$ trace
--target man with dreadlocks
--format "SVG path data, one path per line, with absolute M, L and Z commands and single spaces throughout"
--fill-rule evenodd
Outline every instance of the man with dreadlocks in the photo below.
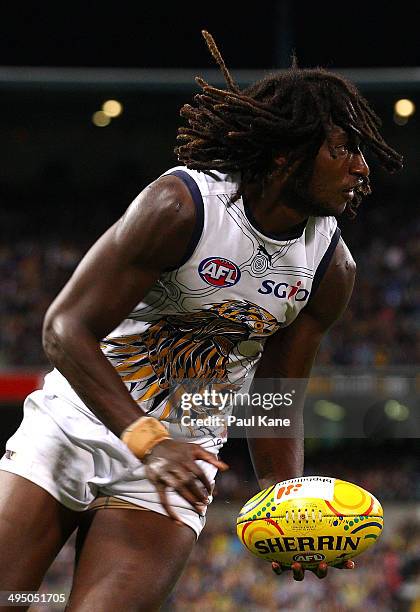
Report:
M 44 347 L 56 369 L 46 376 L 44 388 L 27 397 L 23 422 L 9 442 L 1 463 L 0 549 L 0 590 L 35 590 L 60 548 L 85 515 L 90 519 L 79 530 L 75 576 L 68 610 L 157 610 L 180 575 L 203 524 L 217 469 L 228 468 L 216 455 L 225 440 L 224 429 L 183 426 L 181 398 L 185 378 L 198 385 L 210 380 L 227 382 L 236 389 L 255 374 L 261 378 L 308 378 L 321 338 L 346 308 L 354 284 L 355 264 L 337 229 L 336 217 L 344 213 L 354 216 L 363 196 L 370 194 L 369 169 L 359 146 L 368 147 L 389 172 L 401 168 L 402 158 L 385 143 L 379 132 L 379 120 L 351 82 L 322 69 L 299 69 L 295 61 L 290 69 L 268 77 L 243 90 L 234 83 L 210 34 L 203 34 L 226 79 L 227 89 L 214 88 L 199 77 L 202 93 L 180 110 L 188 124 L 179 130 L 177 153 L 180 163 L 145 189 L 116 223 L 93 246 L 45 316 Z M 303 440 L 298 438 L 248 440 L 255 471 L 261 487 L 303 474 Z M 304 577 L 299 563 L 293 569 L 296 580 Z M 315 571 L 320 578 L 326 575 L 325 563 Z

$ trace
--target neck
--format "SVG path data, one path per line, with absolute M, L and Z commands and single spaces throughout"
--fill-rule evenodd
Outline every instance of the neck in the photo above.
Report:
M 262 195 L 259 187 L 254 184 L 248 184 L 244 190 L 244 196 L 255 220 L 264 232 L 271 234 L 281 234 L 287 232 L 292 231 L 294 227 L 304 222 L 309 216 L 288 206 L 281 198 L 281 189 L 274 181 L 267 186 Z

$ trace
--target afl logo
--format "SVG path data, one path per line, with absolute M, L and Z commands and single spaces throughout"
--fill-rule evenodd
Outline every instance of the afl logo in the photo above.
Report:
M 241 273 L 239 267 L 234 263 L 226 259 L 218 257 L 211 257 L 204 260 L 199 264 L 198 271 L 202 279 L 208 284 L 217 287 L 227 287 L 235 285 L 240 279 Z
M 320 562 L 324 560 L 325 560 L 325 555 L 321 553 L 316 553 L 312 554 L 308 553 L 303 554 L 301 553 L 302 554 L 297 554 L 293 556 L 293 560 L 299 562 Z

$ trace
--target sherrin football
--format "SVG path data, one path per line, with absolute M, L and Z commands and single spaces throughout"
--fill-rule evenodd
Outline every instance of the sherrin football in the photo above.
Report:
M 374 543 L 380 535 L 383 527 L 383 510 L 378 500 L 367 491 L 355 484 L 338 479 L 320 476 L 308 476 L 281 482 L 259 492 L 246 503 L 241 510 L 237 519 L 237 534 L 244 546 L 257 557 L 270 561 L 276 561 L 287 567 L 297 561 L 305 568 L 315 568 L 322 560 L 333 566 L 362 553 Z

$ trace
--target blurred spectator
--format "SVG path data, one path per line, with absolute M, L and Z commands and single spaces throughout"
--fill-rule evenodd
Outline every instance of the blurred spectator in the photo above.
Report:
M 47 243 L 30 240 L 13 244 L 0 244 L 0 293 L 2 297 L 0 304 L 0 367 L 27 366 L 38 366 L 46 364 L 46 359 L 42 349 L 41 337 L 42 321 L 46 310 L 55 296 L 68 279 L 82 256 L 81 246 L 64 241 Z
M 395 233 L 389 241 L 384 237 L 378 237 L 369 245 L 354 253 L 357 264 L 357 277 L 349 308 L 338 325 L 333 328 L 326 337 L 319 353 L 317 363 L 321 365 L 349 365 L 370 366 L 419 364 L 420 357 L 420 228 L 415 224 L 403 233 Z
M 316 474 L 334 477 L 351 482 L 355 482 L 372 493 L 382 501 L 420 501 L 420 459 L 418 453 L 414 455 L 400 456 L 397 461 L 391 456 L 387 456 L 386 450 L 376 451 L 377 465 L 373 463 L 366 451 L 363 456 L 365 465 L 361 466 L 356 462 L 351 463 L 345 459 L 340 459 L 340 455 L 346 457 L 346 452 L 340 450 L 334 455 L 324 449 L 325 460 L 313 460 L 310 453 L 306 453 L 305 468 L 305 475 Z M 229 502 L 236 502 L 250 497 L 250 490 L 259 490 L 254 477 L 250 460 L 247 458 L 240 467 L 237 462 L 232 465 L 228 452 L 229 442 L 221 457 L 231 465 L 231 469 L 225 473 L 218 475 L 215 491 L 217 499 Z

